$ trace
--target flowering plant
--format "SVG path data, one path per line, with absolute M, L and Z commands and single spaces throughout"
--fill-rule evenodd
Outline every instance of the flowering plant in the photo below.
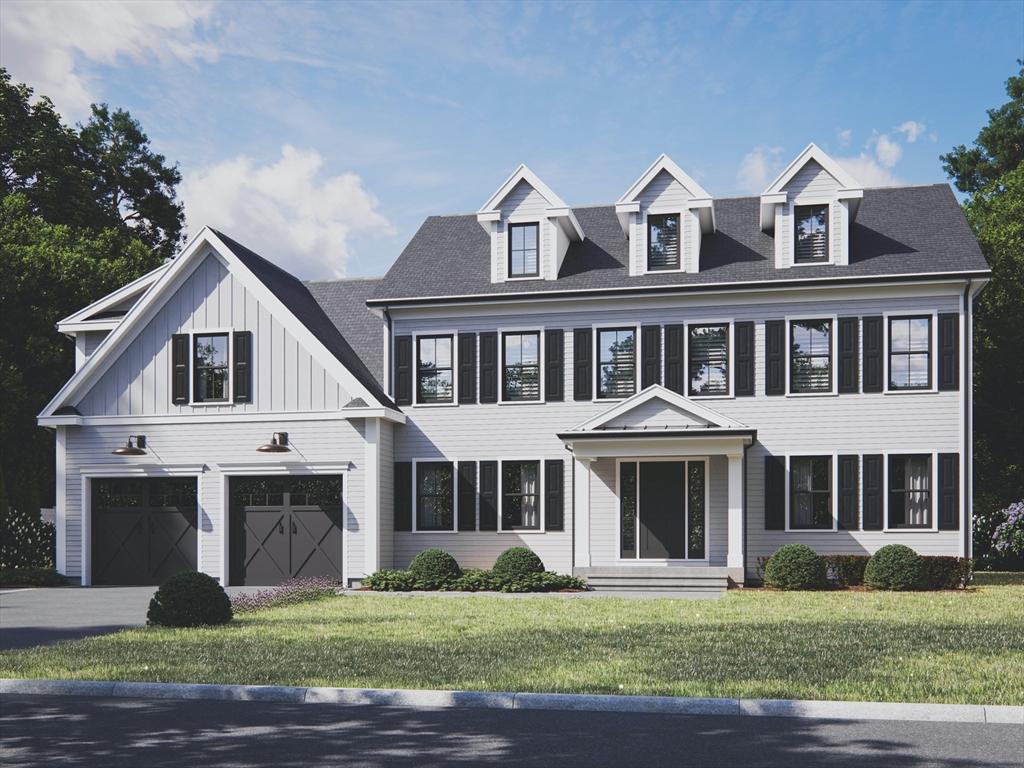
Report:
M 295 604 L 335 596 L 341 588 L 341 584 L 330 578 L 315 577 L 290 579 L 275 587 L 251 593 L 237 594 L 231 597 L 231 603 L 234 613 L 248 613 L 263 609 Z
M 1014 503 L 999 513 L 1004 519 L 995 529 L 992 539 L 994 549 L 1004 555 L 1024 555 L 1024 500 Z

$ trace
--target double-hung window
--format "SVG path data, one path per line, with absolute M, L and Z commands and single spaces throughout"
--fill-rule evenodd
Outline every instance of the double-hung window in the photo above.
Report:
M 451 335 L 443 336 L 422 336 L 417 338 L 417 403 L 450 403 L 454 401 L 453 373 L 453 341 Z
M 449 462 L 417 462 L 416 467 L 416 531 L 454 531 L 454 481 L 453 464 Z
M 598 329 L 597 334 L 598 358 L 597 381 L 597 396 L 601 399 L 619 399 L 633 395 L 636 390 L 636 341 L 634 328 L 619 328 L 615 329 Z
M 888 471 L 888 528 L 930 528 L 932 524 L 931 517 L 931 456 L 926 454 L 920 455 L 890 455 Z
M 832 501 L 832 477 L 831 456 L 808 456 L 806 457 L 791 457 L 790 462 L 790 515 L 789 528 L 793 530 L 812 529 L 832 530 L 833 526 Z
M 508 227 L 509 248 L 508 271 L 509 277 L 536 277 L 539 273 L 539 225 L 535 223 L 513 224 Z
M 540 399 L 540 333 L 535 332 L 507 332 L 503 334 L 503 400 L 508 401 L 535 401 Z
M 502 530 L 539 530 L 541 526 L 540 461 L 504 461 L 502 465 Z
M 829 261 L 828 232 L 828 205 L 812 205 L 808 206 L 795 206 L 794 217 L 795 222 L 794 253 L 794 260 L 795 264 L 814 263 L 824 263 Z
M 689 395 L 725 395 L 729 394 L 728 371 L 728 355 L 729 327 L 726 323 L 715 325 L 690 325 L 688 332 Z
M 678 213 L 658 215 L 647 215 L 648 228 L 647 271 L 659 271 L 678 270 L 680 266 L 680 218 Z
M 194 402 L 227 402 L 229 395 L 229 350 L 228 333 L 198 334 L 194 336 Z
M 889 390 L 904 390 L 931 389 L 931 317 L 922 317 L 889 318 Z
M 801 320 L 790 322 L 790 391 L 794 393 L 826 393 L 832 391 L 832 320 Z

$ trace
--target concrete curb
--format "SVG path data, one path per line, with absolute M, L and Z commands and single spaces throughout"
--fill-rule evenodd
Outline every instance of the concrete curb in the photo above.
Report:
M 0 679 L 0 694 L 57 695 L 155 699 L 249 701 L 302 704 L 370 705 L 428 709 L 453 708 L 546 710 L 660 714 L 804 718 L 846 720 L 890 720 L 1024 725 L 1024 706 L 972 705 L 915 703 L 780 700 L 646 696 L 494 692 L 231 685 L 17 679 Z

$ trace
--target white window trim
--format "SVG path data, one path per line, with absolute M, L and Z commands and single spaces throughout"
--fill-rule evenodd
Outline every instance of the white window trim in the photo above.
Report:
M 536 326 L 528 327 L 509 327 L 497 329 L 499 349 L 498 354 L 499 362 L 498 381 L 499 394 L 498 405 L 536 405 L 545 403 L 546 368 L 545 363 L 545 328 Z M 534 400 L 505 400 L 504 380 L 505 364 L 505 352 L 504 337 L 506 333 L 512 334 L 527 333 L 538 333 L 539 398 Z
M 195 407 L 205 407 L 234 405 L 234 329 L 226 328 L 200 328 L 187 331 L 189 338 L 189 380 L 188 405 Z M 225 333 L 228 339 L 227 364 L 228 393 L 226 400 L 218 400 L 198 401 L 194 400 L 196 375 L 195 344 L 195 336 L 220 335 Z M 251 354 L 250 369 L 255 372 L 255 342 L 251 346 Z M 255 391 L 251 393 L 250 402 L 255 403 Z M 255 381 L 257 377 L 254 374 L 251 378 L 255 389 Z M 174 373 L 172 364 L 171 369 L 172 380 Z
M 642 232 L 641 237 L 640 270 L 638 275 L 657 274 L 674 274 L 686 272 L 686 261 L 685 256 L 686 250 L 685 225 L 686 215 L 690 209 L 672 205 L 667 206 L 657 205 L 645 207 L 641 215 Z M 648 221 L 649 215 L 659 216 L 676 214 L 679 219 L 679 267 L 674 269 L 649 270 L 648 265 L 649 226 Z
M 641 324 L 633 321 L 618 323 L 610 322 L 592 324 L 592 361 L 593 369 L 591 373 L 592 381 L 592 402 L 599 403 L 617 403 L 636 395 L 640 390 L 641 354 Z M 634 392 L 625 397 L 617 398 L 599 398 L 600 363 L 598 346 L 599 340 L 599 331 L 605 330 L 627 329 L 632 328 L 634 332 L 635 349 Z
M 883 499 L 881 505 L 883 517 L 882 533 L 903 534 L 927 534 L 939 532 L 938 523 L 937 497 L 938 493 L 938 457 L 940 452 L 932 449 L 898 449 L 900 450 L 883 451 L 882 484 Z M 930 457 L 929 515 L 931 523 L 929 527 L 920 527 L 890 528 L 889 523 L 889 480 L 888 473 L 890 456 L 904 456 L 907 455 L 926 455 Z M 957 535 L 962 535 L 962 529 L 948 532 Z M 958 506 L 962 507 L 962 499 L 958 499 Z M 962 495 L 962 486 L 959 493 Z
M 545 463 L 543 458 L 499 458 L 498 463 L 498 476 L 497 481 L 498 503 L 497 507 L 498 525 L 497 534 L 524 534 L 533 535 L 546 533 L 546 495 Z M 505 462 L 510 463 L 536 462 L 538 466 L 538 500 L 540 507 L 540 513 L 539 528 L 535 529 L 521 528 L 503 529 L 503 510 L 504 492 L 503 479 L 504 475 L 503 471 Z
M 807 451 L 805 452 L 785 453 L 785 532 L 791 532 L 801 534 L 826 533 L 838 531 L 838 451 Z M 811 458 L 826 456 L 830 458 L 830 466 L 831 482 L 830 489 L 832 517 L 832 527 L 828 529 L 804 528 L 791 528 L 790 524 L 791 506 L 791 458 Z
M 669 457 L 616 457 L 615 490 L 615 532 L 613 556 L 616 564 L 640 566 L 655 565 L 708 565 L 710 561 L 710 545 L 711 539 L 709 527 L 710 509 L 710 456 L 704 455 L 690 456 L 682 455 Z M 621 558 L 621 464 L 626 463 L 665 462 L 692 462 L 704 462 L 705 481 L 704 506 L 704 529 L 705 535 L 704 558 L 639 558 L 640 482 L 639 484 L 639 466 L 637 472 L 637 529 L 636 558 Z M 689 513 L 687 504 L 685 509 L 687 517 Z M 684 476 L 684 485 L 689 480 Z M 688 552 L 688 541 L 685 548 Z
M 837 345 L 836 335 L 838 322 L 837 314 L 821 313 L 811 314 L 789 315 L 785 317 L 785 362 L 786 379 L 785 396 L 794 398 L 813 397 L 831 397 L 838 396 Z M 791 391 L 791 360 L 792 356 L 791 333 L 791 326 L 793 322 L 807 321 L 810 320 L 829 320 L 831 324 L 829 337 L 830 351 L 830 370 L 831 390 L 826 392 L 810 392 L 796 393 Z
M 503 255 L 504 261 L 504 278 L 506 282 L 539 281 L 544 280 L 544 228 L 547 223 L 546 219 L 540 219 L 534 215 L 519 214 L 510 216 L 503 220 L 500 235 L 504 243 Z M 537 224 L 537 275 L 512 276 L 510 269 L 510 259 L 511 255 L 510 240 L 510 228 L 511 224 Z
M 789 202 L 790 210 L 790 224 L 788 261 L 790 267 L 807 267 L 836 265 L 836 258 L 833 238 L 836 198 L 829 196 L 805 196 Z M 816 205 L 828 205 L 827 235 L 828 249 L 828 261 L 797 263 L 795 259 L 796 225 L 796 218 L 795 207 L 800 206 L 813 206 Z
M 686 322 L 684 326 L 684 382 L 685 397 L 689 399 L 714 400 L 724 400 L 735 399 L 734 370 L 734 320 L 713 319 L 690 322 Z M 726 325 L 728 330 L 727 370 L 726 374 L 728 391 L 726 394 L 690 394 L 690 379 L 689 341 L 690 329 L 695 326 L 709 326 L 712 325 Z
M 449 534 L 458 533 L 458 458 L 442 457 L 412 459 L 412 511 L 411 532 L 422 535 L 437 534 Z M 418 518 L 418 467 L 419 463 L 450 463 L 452 467 L 452 509 L 452 530 L 418 530 L 417 526 Z
M 458 399 L 459 395 L 458 388 L 458 333 L 453 330 L 440 330 L 436 331 L 423 331 L 413 333 L 412 389 L 413 407 L 421 408 L 434 407 L 454 407 L 459 405 Z M 443 337 L 444 336 L 450 337 L 452 346 L 452 402 L 419 402 L 419 338 Z
M 938 311 L 928 310 L 919 312 L 890 310 L 883 313 L 883 372 L 884 384 L 883 393 L 887 395 L 905 395 L 938 393 Z M 930 387 L 926 389 L 890 389 L 890 318 L 912 318 L 914 317 L 929 317 L 929 325 L 930 348 L 929 353 L 929 371 Z

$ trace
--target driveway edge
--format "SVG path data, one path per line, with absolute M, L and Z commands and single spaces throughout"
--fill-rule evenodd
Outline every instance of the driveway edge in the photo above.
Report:
M 516 709 L 695 715 L 719 715 L 850 720 L 888 720 L 972 723 L 1024 724 L 1024 706 L 874 702 L 671 697 L 659 696 L 602 695 L 421 690 L 160 683 L 26 679 L 0 679 L 0 694 L 55 695 L 155 699 L 191 699 L 319 704 L 394 706 L 426 709 L 443 708 Z

